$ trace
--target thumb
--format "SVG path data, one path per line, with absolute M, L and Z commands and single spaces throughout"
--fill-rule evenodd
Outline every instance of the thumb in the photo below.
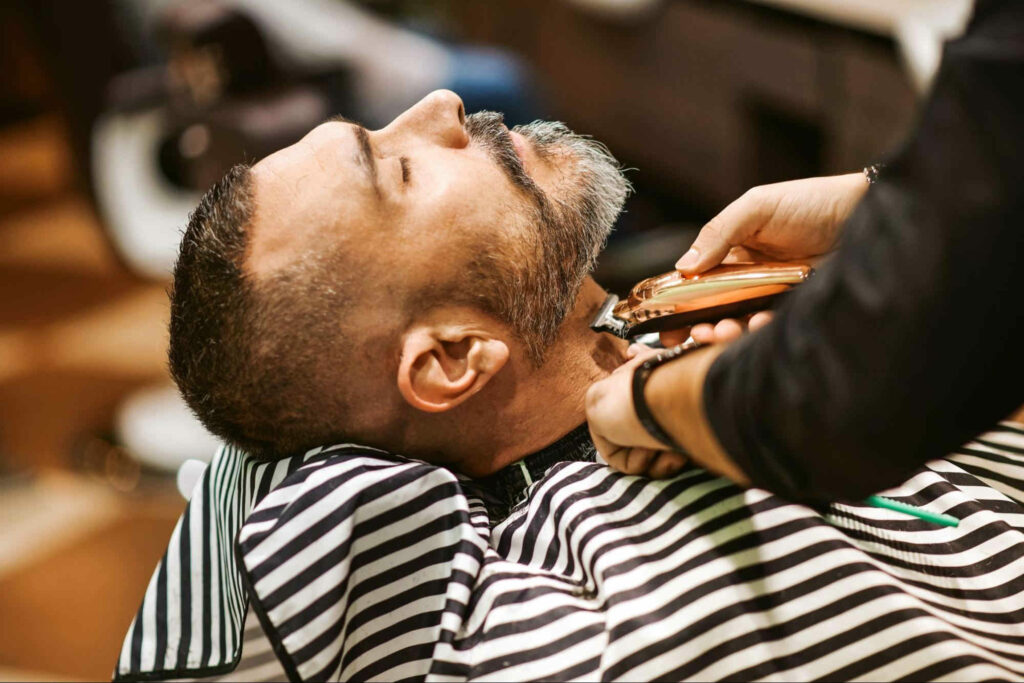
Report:
M 759 229 L 764 220 L 764 208 L 761 193 L 751 190 L 730 204 L 703 227 L 690 249 L 676 264 L 676 268 L 685 274 L 690 275 L 702 272 L 721 263 L 732 247 L 740 245 Z
M 698 274 L 720 264 L 732 247 L 728 240 L 724 239 L 720 231 L 714 229 L 713 223 L 709 223 L 700 232 L 690 248 L 676 263 L 676 268 L 687 275 Z

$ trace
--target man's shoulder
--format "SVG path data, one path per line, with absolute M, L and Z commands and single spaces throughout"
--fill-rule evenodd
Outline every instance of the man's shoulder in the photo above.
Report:
M 279 497 L 298 494 L 308 494 L 326 481 L 332 481 L 335 487 L 349 479 L 383 480 L 397 476 L 412 477 L 429 476 L 437 480 L 462 481 L 464 477 L 442 466 L 372 447 L 357 444 L 347 443 L 312 449 L 303 454 L 301 463 L 289 470 L 288 476 L 271 492 Z M 282 489 L 290 489 L 291 493 L 285 493 Z
M 304 462 L 285 477 L 256 505 L 241 532 L 239 542 L 244 546 L 250 545 L 275 529 L 288 525 L 289 521 L 299 517 L 330 517 L 336 520 L 356 513 L 362 519 L 386 512 L 393 514 L 396 509 L 412 513 L 439 501 L 448 501 L 448 507 L 466 508 L 462 486 L 462 477 L 443 467 L 377 449 L 350 444 L 317 449 L 306 454 Z

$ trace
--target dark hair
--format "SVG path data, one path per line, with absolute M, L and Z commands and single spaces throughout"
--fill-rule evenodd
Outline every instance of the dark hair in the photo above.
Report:
M 339 357 L 339 332 L 329 321 L 337 319 L 323 314 L 343 299 L 343 293 L 329 281 L 322 257 L 305 258 L 258 282 L 245 269 L 249 225 L 255 209 L 250 169 L 242 164 L 234 167 L 204 195 L 189 219 L 182 241 L 170 293 L 171 302 L 169 368 L 187 404 L 211 432 L 261 458 L 280 457 L 345 437 L 339 425 L 344 421 L 344 392 L 325 391 L 324 358 Z

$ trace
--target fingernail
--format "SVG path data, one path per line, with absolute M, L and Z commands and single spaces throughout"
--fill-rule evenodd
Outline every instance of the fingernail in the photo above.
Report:
M 698 250 L 691 248 L 677 261 L 676 268 L 680 270 L 684 270 L 692 268 L 696 266 L 700 255 Z

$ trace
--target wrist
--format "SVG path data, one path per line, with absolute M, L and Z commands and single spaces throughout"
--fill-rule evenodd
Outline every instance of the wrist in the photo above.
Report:
M 647 384 L 654 371 L 666 364 L 674 362 L 700 348 L 700 344 L 692 340 L 660 351 L 647 358 L 634 369 L 631 380 L 632 400 L 635 416 L 650 437 L 662 447 L 677 452 L 683 452 L 683 448 L 662 426 L 652 412 L 647 396 Z
M 860 170 L 862 171 L 849 173 L 838 176 L 844 183 L 851 194 L 862 194 L 866 191 L 869 184 L 865 170 Z
M 645 398 L 654 417 L 677 443 L 685 447 L 692 441 L 692 425 L 685 424 L 704 411 L 701 405 L 703 381 L 709 367 L 725 347 L 719 344 L 698 349 L 687 356 L 655 369 L 648 380 L 645 390 Z
M 704 411 L 703 388 L 706 375 L 711 366 L 726 347 L 721 344 L 715 344 L 695 351 L 654 369 L 649 376 L 644 392 L 646 403 L 655 420 L 692 460 L 704 467 L 744 485 L 749 484 L 749 479 L 730 459 L 714 433 Z

